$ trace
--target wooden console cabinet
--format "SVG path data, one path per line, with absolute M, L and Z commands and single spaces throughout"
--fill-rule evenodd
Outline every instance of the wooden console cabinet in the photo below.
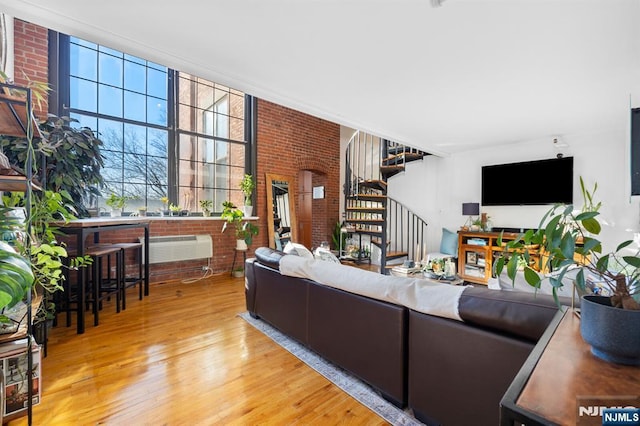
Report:
M 492 275 L 493 262 L 498 253 L 502 252 L 505 248 L 497 244 L 500 232 L 488 232 L 458 231 L 458 276 L 466 281 L 487 285 Z M 515 233 L 502 233 L 502 239 L 503 243 L 517 238 L 519 234 Z M 538 252 L 533 248 L 529 253 L 535 258 Z

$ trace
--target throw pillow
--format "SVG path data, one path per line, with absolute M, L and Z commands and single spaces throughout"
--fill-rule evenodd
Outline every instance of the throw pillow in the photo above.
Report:
M 298 243 L 294 243 L 290 241 L 284 246 L 283 253 L 295 255 L 305 258 L 309 258 L 313 259 L 314 257 L 312 253 L 303 245 Z
M 457 258 L 458 252 L 458 237 L 457 233 L 449 230 L 445 228 L 442 228 L 442 236 L 440 248 L 440 253 L 447 254 Z

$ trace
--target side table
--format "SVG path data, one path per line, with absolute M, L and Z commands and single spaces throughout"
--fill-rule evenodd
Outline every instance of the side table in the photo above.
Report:
M 565 307 L 558 312 L 505 394 L 500 404 L 501 426 L 524 423 L 529 426 L 534 425 L 580 425 L 601 424 L 602 420 L 601 416 L 587 414 L 591 406 L 590 400 L 603 400 L 599 405 L 618 406 L 622 400 L 624 404 L 638 404 L 640 400 L 640 368 L 609 363 L 592 356 L 589 345 L 580 336 L 580 320 L 569 307 Z M 579 403 L 583 410 L 579 410 Z
M 234 253 L 234 257 L 233 261 L 230 275 L 233 276 L 233 272 L 235 268 L 235 266 L 237 259 L 238 252 L 242 252 L 243 260 L 242 266 L 243 265 L 246 263 L 246 258 L 247 249 L 238 249 L 236 248 Z

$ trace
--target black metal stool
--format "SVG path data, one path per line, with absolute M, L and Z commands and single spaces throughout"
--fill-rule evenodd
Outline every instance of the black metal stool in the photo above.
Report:
M 143 244 L 139 242 L 135 243 L 118 243 L 112 244 L 112 247 L 121 248 L 121 266 L 122 288 L 122 293 L 121 297 L 122 305 L 122 310 L 126 309 L 126 289 L 132 287 L 139 286 L 139 300 L 143 300 L 143 284 L 146 277 L 144 277 L 144 270 L 142 262 L 142 254 Z M 126 256 L 127 250 L 134 251 L 134 255 L 137 260 L 137 274 L 134 276 L 128 276 L 127 271 L 127 262 Z

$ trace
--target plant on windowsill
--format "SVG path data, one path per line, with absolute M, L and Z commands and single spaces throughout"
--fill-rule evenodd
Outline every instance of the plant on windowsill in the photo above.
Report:
M 172 203 L 168 205 L 170 206 L 169 207 L 170 215 L 173 216 L 179 216 L 179 215 L 182 210 L 183 209 L 179 206 Z
M 506 265 L 508 277 L 515 282 L 518 266 L 524 258 L 524 277 L 528 284 L 538 290 L 543 280 L 548 280 L 552 288 L 554 297 L 558 304 L 557 290 L 566 284 L 575 285 L 583 295 L 581 302 L 581 332 L 584 340 L 591 345 L 593 354 L 607 361 L 624 364 L 640 365 L 640 340 L 637 333 L 640 328 L 640 259 L 637 247 L 633 252 L 629 252 L 632 240 L 621 242 L 614 251 L 603 254 L 601 242 L 594 237 L 599 235 L 602 228 L 598 218 L 601 203 L 594 204 L 593 198 L 597 185 L 591 191 L 587 189 L 581 176 L 580 185 L 585 203 L 581 211 L 574 211 L 573 206 L 555 205 L 543 216 L 537 231 L 530 230 L 506 244 L 504 252 L 500 253 L 494 265 L 495 272 L 498 276 Z M 539 244 L 539 250 L 545 253 L 532 265 L 528 247 L 532 244 Z M 554 271 L 544 276 L 538 271 Z M 578 272 L 573 276 L 573 269 Z
M 240 188 L 243 193 L 244 197 L 244 201 L 243 212 L 246 217 L 252 216 L 253 211 L 252 200 L 252 196 L 255 186 L 255 181 L 251 174 L 245 174 L 240 184 Z
M 236 249 L 241 250 L 247 250 L 248 246 L 251 245 L 253 237 L 259 234 L 259 228 L 250 222 L 244 220 L 244 213 L 239 209 L 230 201 L 225 201 L 223 204 L 223 209 L 221 217 L 225 222 L 222 229 L 222 233 L 227 229 L 227 225 L 232 224 L 235 229 L 235 234 L 237 241 Z
M 205 217 L 209 217 L 211 214 L 211 210 L 213 206 L 213 204 L 212 200 L 204 199 L 199 201 L 200 206 L 202 210 L 204 218 Z
M 105 200 L 105 204 L 111 208 L 111 217 L 118 217 L 122 215 L 122 211 L 125 205 L 126 205 L 127 197 L 118 195 L 114 194 L 116 193 L 111 193 L 107 199 Z

